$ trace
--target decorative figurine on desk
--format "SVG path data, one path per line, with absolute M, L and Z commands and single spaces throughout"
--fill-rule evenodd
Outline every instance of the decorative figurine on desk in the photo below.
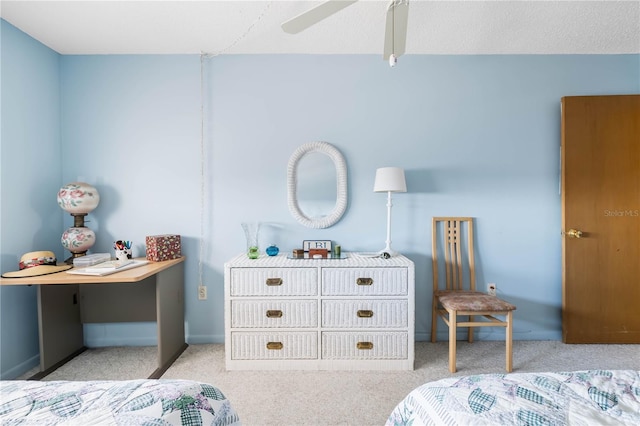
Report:
M 62 187 L 57 194 L 57 201 L 60 207 L 71 214 L 74 219 L 73 227 L 68 228 L 62 235 L 61 240 L 63 247 L 71 252 L 72 256 L 65 260 L 65 263 L 72 264 L 74 257 L 84 256 L 89 249 L 95 244 L 95 234 L 92 230 L 85 226 L 85 216 L 96 208 L 100 201 L 100 197 L 96 188 L 84 182 L 73 182 Z

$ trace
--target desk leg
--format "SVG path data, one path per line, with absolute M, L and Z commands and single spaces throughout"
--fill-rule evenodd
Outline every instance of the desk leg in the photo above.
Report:
M 86 349 L 84 345 L 83 327 L 80 318 L 80 314 L 78 290 L 79 285 L 38 285 L 38 312 L 40 356 L 40 372 L 33 376 L 32 379 L 40 379 Z
M 188 346 L 185 341 L 184 318 L 184 263 L 179 263 L 172 267 L 159 272 L 156 276 L 156 303 L 158 346 L 158 367 L 149 378 L 154 379 L 160 378 L 163 374 Z

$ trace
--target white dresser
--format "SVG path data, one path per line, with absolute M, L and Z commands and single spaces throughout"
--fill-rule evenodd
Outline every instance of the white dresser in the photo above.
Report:
M 253 260 L 242 254 L 225 263 L 225 337 L 226 369 L 231 370 L 305 369 L 310 370 L 412 370 L 414 365 L 415 274 L 413 262 L 401 255 L 386 259 L 370 254 L 346 253 L 344 259 L 289 259 L 286 254 L 270 257 L 265 255 Z

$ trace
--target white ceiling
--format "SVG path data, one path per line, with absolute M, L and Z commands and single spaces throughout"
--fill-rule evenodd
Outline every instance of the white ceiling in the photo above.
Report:
M 262 0 L 258 1 L 151 1 L 65 1 L 1 0 L 0 15 L 7 21 L 60 54 L 271 54 L 294 53 L 327 54 L 382 54 L 385 18 L 389 0 L 361 0 L 297 35 L 285 34 L 280 27 L 281 23 L 321 3 L 317 1 Z M 410 0 L 406 54 L 595 54 L 640 53 L 640 1 L 523 1 L 452 1 Z

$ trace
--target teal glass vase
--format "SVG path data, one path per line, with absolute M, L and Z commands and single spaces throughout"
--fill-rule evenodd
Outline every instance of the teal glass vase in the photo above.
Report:
M 274 256 L 278 255 L 279 251 L 279 248 L 274 244 L 273 244 L 266 248 L 266 254 L 269 256 Z

